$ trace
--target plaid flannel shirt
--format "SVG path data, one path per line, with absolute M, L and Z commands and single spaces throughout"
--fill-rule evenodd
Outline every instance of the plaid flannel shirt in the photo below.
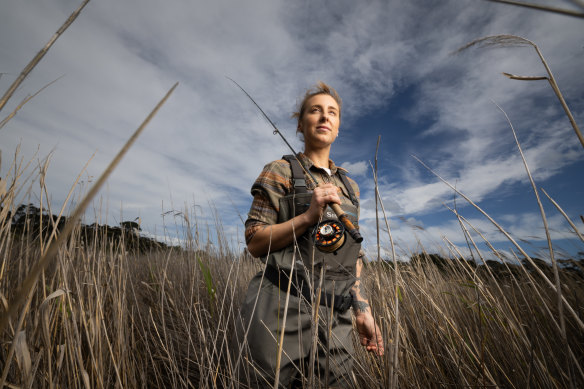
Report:
M 245 225 L 245 236 L 247 244 L 252 239 L 256 231 L 263 225 L 277 223 L 279 210 L 279 199 L 289 194 L 293 191 L 292 174 L 289 162 L 283 159 L 280 159 L 267 164 L 251 188 L 251 193 L 253 197 L 253 201 Z M 311 160 L 300 152 L 299 158 L 304 167 L 311 172 L 320 183 L 332 183 L 341 189 L 342 195 L 340 198 L 342 203 L 351 203 L 348 192 L 340 179 L 336 173 L 338 169 L 347 170 L 336 166 L 332 160 L 329 160 L 330 177 L 324 169 L 315 166 Z M 355 181 L 347 177 L 357 198 L 359 198 L 359 188 Z M 314 189 L 316 185 L 309 176 L 306 177 L 307 187 L 309 190 Z

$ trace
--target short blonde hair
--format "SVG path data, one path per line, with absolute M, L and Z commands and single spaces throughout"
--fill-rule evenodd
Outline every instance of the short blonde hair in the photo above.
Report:
M 335 100 L 338 105 L 339 111 L 339 120 L 340 122 L 341 115 L 342 101 L 339 95 L 335 89 L 320 80 L 316 85 L 306 91 L 304 96 L 302 100 L 298 105 L 297 110 L 292 114 L 292 118 L 296 118 L 299 124 L 306 110 L 308 100 L 314 96 L 322 94 L 329 95 Z

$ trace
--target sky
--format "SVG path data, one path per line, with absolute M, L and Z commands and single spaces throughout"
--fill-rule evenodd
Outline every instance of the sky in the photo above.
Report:
M 505 112 L 514 128 L 536 185 L 546 191 L 582 231 L 584 151 L 548 82 L 508 80 L 501 72 L 527 76 L 543 76 L 546 72 L 533 47 L 472 47 L 457 54 L 457 49 L 476 38 L 504 34 L 518 35 L 539 45 L 578 124 L 584 123 L 584 19 L 478 0 L 278 1 L 103 0 L 90 2 L 42 60 L 0 114 L 2 120 L 27 96 L 57 80 L 29 102 L 0 131 L 1 177 L 7 177 L 17 148 L 22 161 L 32 160 L 30 173 L 50 154 L 46 184 L 53 210 L 61 207 L 72 187 L 75 201 L 94 182 L 129 137 L 176 81 L 180 84 L 108 180 L 84 219 L 113 225 L 140 217 L 143 233 L 152 236 L 184 237 L 184 215 L 213 241 L 218 220 L 227 240 L 237 250 L 244 249 L 243 224 L 251 202 L 250 187 L 265 164 L 290 152 L 248 98 L 225 77 L 232 77 L 249 92 L 298 151 L 303 150 L 291 115 L 304 91 L 321 79 L 336 88 L 344 101 L 340 137 L 333 145 L 331 158 L 346 168 L 361 188 L 361 228 L 368 257 L 377 257 L 373 167 L 379 135 L 378 164 L 379 190 L 399 257 L 420 251 L 450 253 L 453 247 L 468 255 L 467 242 L 452 208 L 457 207 L 478 246 L 485 247 L 475 229 L 502 252 L 512 256 L 515 249 L 491 222 L 417 161 L 416 157 L 482 208 L 517 240 L 526 251 L 545 258 L 547 247 L 541 215 Z M 0 3 L 0 91 L 4 91 L 82 1 L 78 0 L 47 0 L 42 2 L 7 0 Z M 571 257 L 584 250 L 563 217 L 540 191 L 557 253 Z M 381 237 L 382 256 L 389 256 L 389 237 L 382 218 Z M 21 201 L 39 203 L 38 182 Z M 576 9 L 572 2 L 542 0 L 538 3 Z

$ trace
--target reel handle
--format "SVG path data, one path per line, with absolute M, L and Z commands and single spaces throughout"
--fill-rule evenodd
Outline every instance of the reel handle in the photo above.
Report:
M 361 243 L 363 240 L 363 238 L 357 229 L 349 219 L 347 215 L 343 211 L 339 205 L 334 203 L 329 204 L 329 205 L 342 223 L 349 234 L 357 243 Z

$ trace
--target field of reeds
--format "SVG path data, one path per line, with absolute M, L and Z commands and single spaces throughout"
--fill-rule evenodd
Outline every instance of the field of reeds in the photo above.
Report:
M 25 293 L 24 301 L 0 333 L 0 386 L 13 388 L 42 387 L 92 388 L 145 387 L 246 388 L 250 366 L 233 336 L 242 298 L 252 275 L 263 268 L 260 262 L 225 244 L 210 246 L 192 236 L 184 236 L 188 243 L 182 247 L 137 245 L 135 233 L 122 229 L 118 235 L 107 234 L 107 229 L 76 223 L 69 237 L 61 245 L 31 291 L 21 290 L 24 280 L 64 228 L 57 215 L 52 215 L 46 204 L 32 212 L 18 212 L 13 196 L 26 182 L 9 181 L 0 212 L 0 310 L 4 316 L 19 293 Z M 386 342 L 387 352 L 380 358 L 355 347 L 355 387 L 379 388 L 398 387 L 494 387 L 519 388 L 583 387 L 582 363 L 584 355 L 584 333 L 581 320 L 584 314 L 584 261 L 565 262 L 558 272 L 564 302 L 558 306 L 557 294 L 543 277 L 553 281 L 553 269 L 543 261 L 500 262 L 464 259 L 451 245 L 449 258 L 439 254 L 418 253 L 408 262 L 369 262 L 365 269 L 366 287 Z M 187 231 L 195 229 L 183 214 L 182 219 Z
M 131 229 L 83 224 L 80 218 L 91 199 L 152 116 L 153 112 L 71 214 L 52 208 L 44 182 L 49 163 L 34 167 L 16 156 L 0 183 L 0 388 L 127 388 L 152 387 L 247 388 L 253 369 L 240 342 L 233 336 L 247 285 L 252 276 L 263 268 L 261 262 L 227 243 L 217 224 L 218 244 L 210 245 L 189 232 L 197 229 L 187 213 L 180 213 L 184 243 L 179 248 L 140 237 Z M 549 263 L 530 257 L 515 241 L 517 258 L 503 258 L 494 247 L 486 253 L 478 249 L 473 237 L 481 236 L 457 214 L 474 254 L 472 260 L 453 244 L 446 244 L 442 253 L 413 252 L 410 261 L 371 261 L 365 265 L 364 280 L 376 320 L 380 325 L 386 345 L 385 356 L 368 354 L 355 343 L 353 387 L 365 388 L 441 388 L 455 387 L 484 388 L 584 388 L 584 263 L 583 259 Z M 49 49 L 51 41 L 31 62 L 0 101 L 0 111 L 21 82 Z M 40 187 L 39 203 L 31 207 L 21 206 L 32 187 Z M 472 44 L 509 44 L 508 37 L 477 41 Z M 75 13 L 55 35 L 56 40 L 76 17 Z M 563 99 L 550 73 L 550 83 L 564 105 Z M 305 377 L 304 387 L 315 381 L 311 371 Z M 575 237 L 584 240 L 576 225 L 570 221 Z M 582 136 L 570 115 L 576 133 Z

